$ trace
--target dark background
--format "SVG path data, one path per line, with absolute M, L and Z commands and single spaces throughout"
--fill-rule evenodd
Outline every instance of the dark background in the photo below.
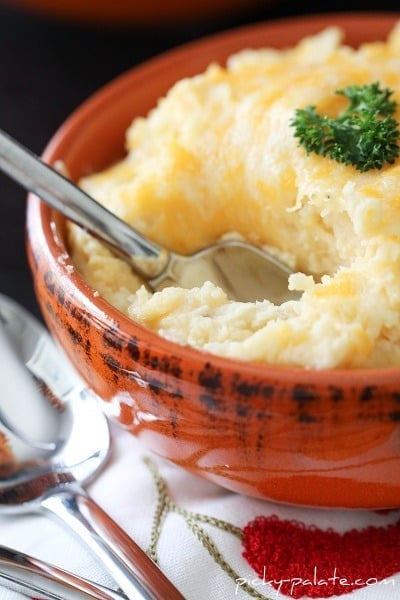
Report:
M 295 8 L 290 1 L 277 1 L 268 6 L 260 0 L 260 6 L 208 21 L 152 26 L 109 26 L 69 22 L 43 16 L 11 7 L 0 2 L 0 126 L 39 155 L 50 137 L 72 110 L 102 85 L 122 72 L 147 59 L 168 49 L 208 34 L 247 24 L 303 14 L 351 11 L 394 11 L 400 9 L 398 2 L 362 2 L 340 1 L 310 2 Z M 25 206 L 26 192 L 0 173 L 0 293 L 10 295 L 39 316 L 26 259 L 24 232 Z

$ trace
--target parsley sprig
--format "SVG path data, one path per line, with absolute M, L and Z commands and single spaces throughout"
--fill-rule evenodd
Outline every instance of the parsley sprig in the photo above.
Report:
M 380 169 L 386 163 L 393 163 L 400 153 L 399 139 L 400 135 L 397 122 L 393 116 L 397 105 L 391 98 L 394 92 L 387 88 L 382 88 L 378 82 L 361 86 L 352 85 L 334 92 L 346 97 L 349 101 L 348 107 L 336 118 L 331 118 L 317 114 L 315 106 L 309 106 L 304 109 L 296 109 L 295 116 L 290 123 L 295 129 L 294 135 L 299 139 L 299 145 L 303 146 L 308 154 L 313 153 L 332 158 L 338 162 L 353 166 L 360 171 L 364 172 L 370 169 Z

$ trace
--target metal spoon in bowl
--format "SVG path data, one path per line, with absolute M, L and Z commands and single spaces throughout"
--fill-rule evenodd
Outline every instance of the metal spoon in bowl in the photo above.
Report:
M 0 169 L 29 191 L 34 192 L 38 197 L 101 240 L 131 264 L 135 271 L 139 273 L 151 290 L 158 290 L 170 285 L 177 285 L 186 288 L 202 285 L 207 279 L 222 288 L 232 300 L 249 301 L 268 299 L 279 305 L 285 300 L 298 298 L 299 294 L 288 290 L 288 279 L 291 269 L 266 251 L 245 242 L 233 240 L 221 241 L 189 256 L 182 256 L 164 249 L 144 236 L 108 210 L 55 170 L 48 166 L 35 155 L 8 135 L 0 130 Z
M 180 593 L 147 555 L 90 497 L 82 486 L 97 474 L 109 456 L 110 436 L 106 418 L 97 404 L 97 400 L 82 383 L 42 325 L 20 306 L 5 296 L 0 295 L 0 339 L 2 363 L 2 391 L 0 421 L 0 447 L 2 458 L 0 462 L 0 518 L 4 516 L 38 512 L 57 518 L 70 527 L 95 553 L 130 600 L 184 600 Z M 14 392 L 11 398 L 9 391 L 14 385 Z

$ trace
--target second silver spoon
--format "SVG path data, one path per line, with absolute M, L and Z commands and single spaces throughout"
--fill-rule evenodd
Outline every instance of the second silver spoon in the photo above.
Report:
M 108 423 L 95 398 L 71 368 L 69 363 L 44 327 L 20 305 L 0 293 L 0 339 L 2 387 L 0 427 L 4 458 L 0 459 L 0 517 L 39 513 L 52 517 L 66 525 L 91 549 L 130 600 L 183 600 L 182 595 L 159 568 L 116 522 L 112 520 L 90 496 L 85 489 L 86 484 L 94 478 L 105 465 L 111 450 Z M 7 443 L 4 453 L 4 439 Z

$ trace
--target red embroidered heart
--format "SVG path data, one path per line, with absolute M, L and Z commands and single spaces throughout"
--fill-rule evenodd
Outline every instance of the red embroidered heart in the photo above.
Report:
M 243 530 L 243 555 L 265 584 L 270 584 L 281 593 L 294 598 L 305 596 L 313 598 L 325 598 L 335 595 L 346 594 L 356 589 L 367 586 L 381 584 L 394 585 L 392 576 L 400 571 L 400 522 L 382 527 L 370 526 L 362 530 L 353 529 L 343 534 L 338 533 L 331 529 L 324 530 L 295 521 L 281 520 L 274 515 L 270 517 L 260 516 L 247 524 Z

